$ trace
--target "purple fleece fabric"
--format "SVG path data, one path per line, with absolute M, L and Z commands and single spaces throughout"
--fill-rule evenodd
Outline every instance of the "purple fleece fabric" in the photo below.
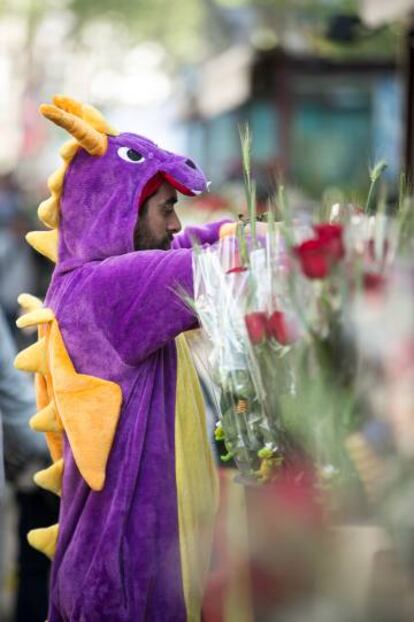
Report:
M 133 234 L 140 194 L 147 181 L 159 171 L 165 171 L 190 190 L 197 192 L 207 189 L 204 174 L 185 158 L 162 150 L 146 139 L 131 134 L 108 138 L 109 145 L 105 156 L 93 157 L 81 149 L 70 164 L 64 183 L 59 231 L 59 258 L 45 302 L 55 312 L 65 344 L 77 372 L 92 375 L 118 383 L 122 387 L 123 401 L 120 419 L 107 465 L 105 486 L 101 492 L 93 492 L 81 477 L 66 440 L 58 545 L 52 567 L 49 622 L 180 622 L 186 619 L 181 576 L 175 466 L 175 447 L 174 430 L 177 359 L 174 337 L 196 325 L 196 319 L 177 294 L 177 288 L 192 292 L 192 262 L 191 239 L 195 234 L 203 244 L 216 241 L 220 223 L 192 230 L 177 236 L 170 251 L 133 252 Z M 133 149 L 143 157 L 141 162 L 124 160 L 127 149 Z

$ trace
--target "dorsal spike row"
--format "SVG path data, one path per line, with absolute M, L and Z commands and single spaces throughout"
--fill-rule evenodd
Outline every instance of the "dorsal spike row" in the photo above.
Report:
M 52 464 L 51 466 L 36 473 L 33 478 L 35 483 L 40 487 L 53 493 L 59 495 L 61 494 L 62 482 L 64 464 L 63 457 Z
M 52 559 L 56 550 L 59 526 L 57 523 L 49 527 L 31 530 L 27 535 L 28 543 L 34 548 L 43 553 Z
M 17 355 L 14 361 L 14 365 L 18 370 L 36 373 L 40 373 L 44 375 L 47 371 L 46 346 L 46 341 L 43 336 L 41 339 L 19 353 Z
M 29 422 L 30 426 L 34 431 L 43 432 L 59 432 L 63 429 L 60 421 L 56 407 L 55 402 L 52 400 L 47 406 L 42 409 L 31 418 Z
M 58 231 L 54 229 L 50 231 L 33 231 L 26 234 L 26 240 L 34 249 L 51 260 L 56 263 L 58 254 Z
M 17 327 L 21 329 L 51 322 L 55 318 L 54 314 L 52 310 L 48 308 L 42 308 L 33 310 L 18 318 L 16 322 Z
M 60 154 L 64 161 L 62 166 L 49 177 L 48 186 L 51 192 L 51 197 L 42 202 L 38 209 L 38 215 L 41 222 L 51 229 L 55 229 L 59 226 L 60 208 L 60 199 L 62 192 L 64 180 L 68 165 L 77 152 L 79 148 L 83 148 L 90 154 L 94 156 L 101 156 L 106 153 L 108 142 L 107 135 L 115 136 L 119 133 L 111 127 L 101 113 L 92 106 L 84 104 L 74 99 L 61 95 L 55 95 L 52 100 L 53 104 L 43 104 L 40 108 L 40 113 L 57 125 L 67 130 L 75 138 L 63 144 Z M 34 246 L 36 250 L 43 251 Z
M 47 199 L 40 203 L 38 210 L 38 218 L 48 227 L 54 229 L 59 226 L 60 208 L 60 199 L 63 188 L 64 178 L 69 164 L 81 146 L 77 140 L 71 140 L 64 143 L 60 150 L 60 154 L 63 160 L 62 164 L 48 179 L 48 186 L 51 192 L 51 196 Z

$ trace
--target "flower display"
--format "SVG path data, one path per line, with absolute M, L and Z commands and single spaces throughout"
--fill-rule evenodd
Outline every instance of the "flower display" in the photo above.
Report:
M 282 488 L 289 499 L 307 499 L 300 507 L 301 517 L 307 506 L 325 519 L 367 518 L 388 530 L 387 536 L 393 543 L 399 570 L 412 584 L 414 573 L 413 515 L 414 499 L 414 436 L 412 418 L 414 407 L 414 202 L 403 194 L 396 205 L 375 207 L 375 184 L 385 164 L 381 163 L 372 171 L 371 185 L 365 209 L 348 203 L 317 212 L 325 216 L 291 214 L 280 191 L 277 200 L 277 213 L 283 217 L 277 223 L 271 206 L 267 215 L 267 225 L 258 229 L 254 207 L 254 185 L 249 180 L 249 219 L 243 221 L 234 234 L 223 238 L 213 247 L 198 249 L 194 256 L 194 299 L 192 304 L 211 343 L 210 367 L 221 395 L 219 417 L 214 438 L 225 445 L 224 461 L 234 461 L 238 471 L 236 481 L 244 484 L 251 498 L 272 495 Z M 258 539 L 264 531 L 270 540 L 275 533 L 281 505 L 273 506 L 265 529 L 262 506 L 257 508 Z M 369 615 L 360 619 L 378 619 Z
M 294 455 L 314 463 L 322 488 L 339 486 L 341 481 L 352 479 L 353 469 L 361 469 L 355 462 L 354 442 L 371 412 L 367 393 L 372 379 L 369 373 L 361 374 L 366 344 L 359 336 L 364 318 L 379 312 L 388 299 L 399 263 L 409 244 L 406 220 L 373 213 L 371 196 L 369 214 L 352 205 L 333 207 L 328 218 L 308 224 L 297 217 L 275 222 L 270 211 L 267 224 L 258 235 L 254 217 L 254 201 L 250 200 L 250 227 L 242 224 L 212 247 L 197 249 L 194 261 L 195 309 L 212 345 L 210 365 L 215 380 L 221 392 L 220 419 L 215 435 L 224 443 L 227 450 L 224 460 L 234 460 L 244 481 L 259 484 L 266 484 L 276 479 Z M 360 472 L 361 484 L 368 493 L 369 486 Z M 373 324 L 363 339 L 375 329 Z

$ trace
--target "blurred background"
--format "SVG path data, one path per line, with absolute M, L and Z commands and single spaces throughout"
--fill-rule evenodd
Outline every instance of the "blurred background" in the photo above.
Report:
M 326 189 L 340 187 L 343 192 L 367 189 L 367 167 L 379 158 L 387 159 L 389 182 L 394 184 L 406 155 L 407 124 L 405 120 L 407 71 L 409 67 L 410 0 L 400 0 L 390 3 L 383 0 L 183 0 L 176 7 L 165 1 L 89 0 L 3 0 L 0 4 L 0 80 L 3 95 L 0 104 L 0 169 L 3 175 L 11 174 L 23 193 L 22 201 L 29 206 L 45 195 L 45 181 L 56 160 L 63 133 L 47 124 L 37 113 L 38 104 L 60 91 L 98 106 L 116 127 L 145 134 L 171 149 L 188 152 L 204 167 L 215 191 L 227 196 L 227 188 L 239 180 L 241 171 L 238 124 L 249 122 L 254 136 L 253 156 L 260 197 L 271 191 L 276 175 L 283 176 L 302 198 L 318 200 Z
M 25 290 L 43 297 L 50 277 L 50 267 L 24 243 L 24 232 L 38 226 L 35 208 L 48 195 L 46 180 L 58 163 L 58 149 L 65 138 L 61 131 L 38 115 L 38 106 L 60 92 L 97 106 L 117 129 L 145 134 L 167 149 L 185 153 L 200 164 L 212 182 L 210 195 L 190 201 L 183 215 L 184 221 L 205 221 L 245 211 L 238 126 L 248 123 L 253 133 L 253 174 L 258 184 L 258 201 L 264 206 L 282 179 L 293 203 L 301 208 L 337 201 L 359 202 L 369 185 L 368 168 L 379 159 L 386 160 L 389 193 L 397 192 L 401 168 L 411 175 L 413 167 L 414 27 L 412 0 L 203 0 L 134 0 L 0 0 L 0 306 L 18 348 L 33 337 L 16 334 L 17 294 Z M 4 581 L 2 620 L 44 621 L 43 605 L 47 567 L 25 548 L 23 533 L 37 520 L 42 524 L 50 524 L 48 516 L 56 512 L 56 504 L 30 487 L 30 464 L 18 470 L 8 467 L 6 542 L 2 552 Z M 26 603 L 27 593 L 37 593 L 40 604 Z

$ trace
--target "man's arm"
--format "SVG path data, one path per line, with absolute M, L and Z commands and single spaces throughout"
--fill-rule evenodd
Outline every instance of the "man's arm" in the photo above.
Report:
M 183 232 L 175 236 L 171 247 L 175 249 L 180 248 L 191 248 L 194 242 L 196 242 L 202 245 L 207 244 L 214 244 L 219 238 L 221 226 L 232 221 L 224 219 L 216 222 L 200 226 L 194 226 L 186 227 Z
M 193 297 L 192 253 L 190 249 L 139 251 L 105 260 L 93 269 L 88 279 L 88 297 L 91 297 L 95 321 L 125 363 L 133 366 L 183 332 L 197 326 L 197 319 L 193 311 L 184 301 L 185 296 Z

